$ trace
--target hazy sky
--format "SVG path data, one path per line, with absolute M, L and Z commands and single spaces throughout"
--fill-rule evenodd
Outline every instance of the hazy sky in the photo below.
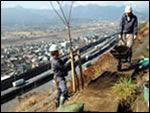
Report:
M 74 5 L 76 6 L 79 5 L 97 4 L 103 6 L 121 6 L 130 5 L 137 10 L 141 10 L 145 8 L 148 8 L 149 10 L 149 1 L 76 1 Z M 2 8 L 6 8 L 18 6 L 21 6 L 25 8 L 40 9 L 49 9 L 51 8 L 48 1 L 1 1 L 1 6 Z M 67 1 L 65 2 L 63 2 L 67 4 L 71 2 Z

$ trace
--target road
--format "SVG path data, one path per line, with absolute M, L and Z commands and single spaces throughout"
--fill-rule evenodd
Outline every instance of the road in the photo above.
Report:
M 88 55 L 90 60 L 82 65 L 83 69 L 86 69 L 87 68 L 87 64 L 91 64 L 95 62 L 97 59 L 98 58 L 103 54 L 99 54 L 98 56 L 99 50 L 98 48 L 95 48 L 88 51 L 88 52 L 82 55 L 83 60 L 85 57 L 86 56 Z M 46 83 L 28 92 L 23 94 L 22 96 L 26 95 L 33 92 L 41 93 L 43 92 L 47 92 L 51 89 L 54 88 L 54 85 L 52 81 L 48 82 L 49 81 L 48 79 Z M 14 99 L 6 103 L 1 105 L 1 111 L 9 111 L 16 107 L 18 103 L 17 98 Z M 37 81 L 35 80 L 42 78 L 40 77 L 46 76 L 51 72 L 49 71 L 47 72 L 44 73 L 46 74 L 42 74 L 36 78 L 30 79 L 29 82 L 28 80 L 26 85 L 30 84 L 34 81 Z M 106 43 L 101 43 L 99 47 L 101 47 L 102 50 L 102 47 L 100 46 L 106 47 L 110 45 Z M 71 79 L 71 72 L 69 72 L 69 77 L 68 75 L 67 80 Z M 76 71 L 77 69 L 77 73 L 79 72 L 79 68 L 77 66 Z M 91 55 L 96 55 L 96 57 L 92 58 L 93 56 Z M 10 89 L 8 90 L 13 90 L 14 88 Z M 3 94 L 6 93 L 8 92 L 4 92 Z M 105 51 L 105 52 L 109 50 L 109 49 Z M 36 87 L 36 83 L 35 86 Z M 2 95 L 2 93 L 0 94 Z

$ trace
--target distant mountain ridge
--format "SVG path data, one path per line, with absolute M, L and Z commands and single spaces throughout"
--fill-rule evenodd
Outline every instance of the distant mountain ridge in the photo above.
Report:
M 1 8 L 1 24 L 4 25 L 25 25 L 40 24 L 55 24 L 59 22 L 60 22 L 59 19 L 55 13 L 51 10 L 44 10 L 26 9 L 19 6 L 18 6 L 14 8 Z M 107 6 L 103 7 L 98 5 L 89 5 L 85 6 L 78 6 L 73 8 L 73 11 L 72 16 L 73 20 L 79 19 L 86 20 L 90 19 L 90 20 L 94 19 L 98 19 L 117 20 L 115 19 L 119 20 L 123 14 L 124 12 L 124 7 L 119 7 Z M 149 15 L 139 12 L 135 12 L 139 18 L 144 19 L 149 17 Z

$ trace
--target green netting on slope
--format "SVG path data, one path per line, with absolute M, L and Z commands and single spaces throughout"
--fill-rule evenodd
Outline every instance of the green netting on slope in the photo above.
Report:
M 71 104 L 73 105 L 62 106 L 57 109 L 57 112 L 82 112 L 84 107 L 84 104 Z

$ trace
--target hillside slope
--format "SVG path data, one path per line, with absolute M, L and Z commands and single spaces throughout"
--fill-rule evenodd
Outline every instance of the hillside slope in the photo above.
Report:
M 121 71 L 121 72 L 117 70 L 117 61 L 110 53 L 106 53 L 105 55 L 101 57 L 91 66 L 86 70 L 84 72 L 84 76 L 86 84 L 87 84 L 85 88 L 74 95 L 68 99 L 68 101 L 64 104 L 67 105 L 77 103 L 83 103 L 84 105 L 84 111 L 87 112 L 117 112 L 118 110 L 119 105 L 119 101 L 112 95 L 111 90 L 112 92 L 112 87 L 117 83 L 121 76 L 122 77 L 126 77 L 130 76 L 134 73 L 135 69 L 130 69 L 129 70 L 125 64 L 123 67 L 128 69 L 128 71 Z M 141 29 L 139 29 L 139 37 L 140 41 L 136 41 L 136 42 L 133 49 L 134 53 L 133 54 L 133 59 L 132 63 L 133 63 L 138 59 L 144 56 L 147 51 L 149 52 L 149 30 L 148 32 L 149 26 L 149 21 L 146 22 L 146 23 L 142 25 Z M 51 112 L 56 110 L 55 105 L 49 106 L 53 103 L 53 99 L 51 103 L 49 99 L 49 102 L 43 103 L 41 106 L 34 110 L 34 111 Z M 137 96 L 138 101 L 136 101 L 132 104 L 136 106 L 137 102 L 140 103 L 138 104 L 145 107 L 140 107 L 139 111 L 144 111 L 148 112 L 150 110 L 146 107 L 146 103 L 143 99 L 143 94 Z M 137 77 L 141 80 L 136 80 L 137 84 L 141 84 L 141 81 L 144 82 L 143 77 L 148 77 L 147 81 L 149 81 L 149 70 L 148 68 L 144 73 L 145 74 L 139 74 Z M 147 57 L 150 57 L 148 53 Z

